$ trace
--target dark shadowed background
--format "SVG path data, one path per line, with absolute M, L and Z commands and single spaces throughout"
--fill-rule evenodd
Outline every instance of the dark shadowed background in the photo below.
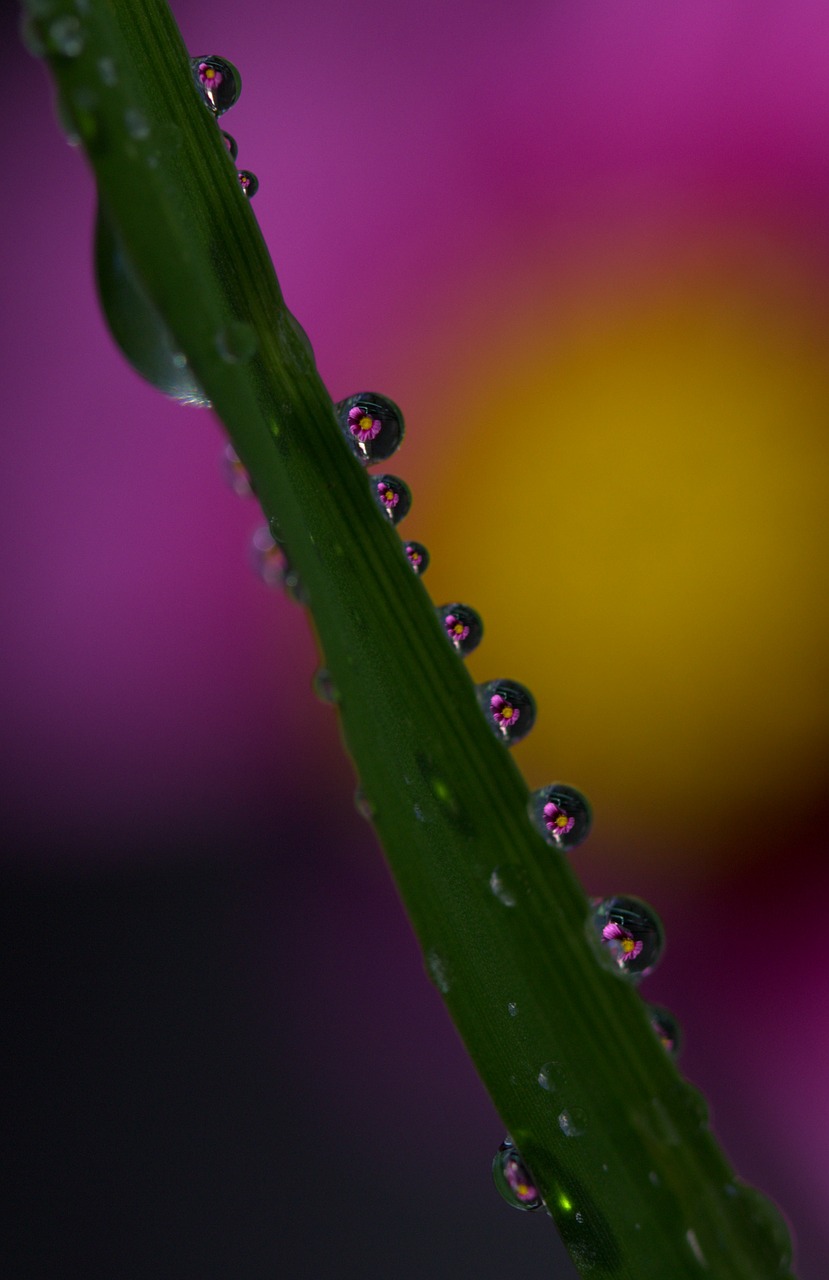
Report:
M 290 305 L 309 333 L 333 397 L 379 389 L 403 405 L 409 432 L 398 467 L 415 492 L 405 530 L 433 553 L 426 584 L 437 602 L 460 598 L 480 609 L 488 634 L 469 664 L 477 680 L 511 674 L 535 690 L 539 724 L 516 754 L 532 787 L 563 777 L 594 800 L 596 831 L 576 862 L 591 893 L 634 892 L 660 908 L 669 938 L 666 961 L 642 993 L 675 1009 L 687 1033 L 683 1070 L 710 1097 L 715 1127 L 741 1174 L 776 1198 L 796 1226 L 802 1280 L 826 1276 L 829 995 L 824 956 L 827 826 L 829 480 L 829 26 L 814 0 L 536 3 L 240 5 L 182 2 L 173 7 L 192 52 L 225 54 L 242 70 L 244 93 L 224 122 L 262 186 L 254 204 Z M 371 832 L 352 807 L 354 780 L 331 713 L 310 694 L 316 655 L 302 611 L 255 579 L 247 554 L 257 510 L 222 483 L 220 430 L 207 412 L 168 403 L 134 376 L 110 343 L 97 309 L 89 260 L 95 195 L 82 158 L 60 135 L 44 70 L 21 48 L 10 9 L 3 16 L 7 159 L 4 204 L 4 460 L 0 512 L 5 1089 L 12 1196 L 4 1273 L 15 1277 L 92 1276 L 335 1280 L 574 1275 L 548 1221 L 509 1210 L 493 1190 L 487 1165 L 504 1134 L 430 985 Z

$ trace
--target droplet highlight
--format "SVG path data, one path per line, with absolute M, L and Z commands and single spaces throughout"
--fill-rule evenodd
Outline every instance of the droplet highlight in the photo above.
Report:
M 498 737 L 509 747 L 527 736 L 535 723 L 536 711 L 535 700 L 525 686 L 513 681 L 492 681 L 478 687 L 478 699 L 490 726 Z
M 464 657 L 473 651 L 480 643 L 483 636 L 483 624 L 477 612 L 469 606 L 459 603 L 454 603 L 438 607 L 437 612 L 446 634 L 456 651 Z
M 341 428 L 354 453 L 364 465 L 389 458 L 400 447 L 405 431 L 403 415 L 394 401 L 377 392 L 361 392 L 336 403 L 335 410 Z
M 426 962 L 427 970 L 433 983 L 442 995 L 447 995 L 450 990 L 450 982 L 447 964 L 436 950 L 430 950 L 426 956 Z
M 355 807 L 358 813 L 369 822 L 372 822 L 375 814 L 375 808 L 367 796 L 362 786 L 358 786 L 355 791 L 354 796 L 354 801 Z
M 647 1008 L 651 1026 L 655 1034 L 668 1054 L 675 1059 L 680 1055 L 682 1044 L 682 1030 L 676 1017 L 664 1006 L 653 1004 L 648 1004 Z
M 410 565 L 416 575 L 420 576 L 425 572 L 428 567 L 430 559 L 428 550 L 420 543 L 414 541 L 410 541 L 404 544 L 404 550 Z
M 235 66 L 227 60 L 214 55 L 190 59 L 195 83 L 205 103 L 216 116 L 223 114 L 235 104 L 241 92 L 241 78 Z
M 551 1093 L 559 1091 L 566 1083 L 566 1074 L 561 1064 L 553 1060 L 543 1064 L 537 1076 L 538 1084 L 546 1091 Z
M 616 969 L 637 980 L 652 972 L 660 960 L 664 947 L 664 934 L 661 922 L 656 912 L 647 904 L 635 897 L 618 896 L 599 901 L 594 906 L 591 925 L 593 936 L 598 937 L 602 951 Z
M 394 525 L 398 524 L 409 511 L 411 504 L 411 492 L 403 480 L 391 475 L 384 475 L 372 478 L 371 487 L 375 500 Z
M 587 839 L 592 825 L 592 812 L 588 801 L 582 793 L 564 783 L 555 783 L 536 791 L 531 795 L 528 809 L 532 823 L 549 845 L 564 850 L 569 850 L 577 847 Z
M 514 1147 L 511 1141 L 507 1139 L 500 1146 L 493 1160 L 492 1171 L 495 1185 L 502 1197 L 513 1207 L 526 1212 L 535 1210 L 543 1206 L 543 1200 L 524 1161 Z
M 259 187 L 259 181 L 255 174 L 248 170 L 239 170 L 237 176 L 240 188 L 245 196 L 250 200 L 257 194 Z

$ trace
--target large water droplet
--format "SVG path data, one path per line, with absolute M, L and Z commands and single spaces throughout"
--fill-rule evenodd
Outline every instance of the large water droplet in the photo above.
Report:
M 252 495 L 254 490 L 250 477 L 239 457 L 232 445 L 228 443 L 223 449 L 221 463 L 222 473 L 227 484 L 238 497 L 245 497 Z
M 232 107 L 238 99 L 241 91 L 241 78 L 238 71 L 232 63 L 218 56 L 212 55 L 190 59 L 195 83 L 204 101 L 216 116 L 221 115 Z
M 361 392 L 337 403 L 335 407 L 337 417 L 345 436 L 359 460 L 366 465 L 389 458 L 398 448 L 404 435 L 404 419 L 399 407 L 389 398 L 375 392 Z
M 523 868 L 517 864 L 506 864 L 496 867 L 492 872 L 489 879 L 489 886 L 492 893 L 504 906 L 512 908 L 529 893 L 529 887 L 528 880 Z
M 507 1139 L 500 1146 L 493 1160 L 492 1170 L 495 1186 L 508 1204 L 523 1211 L 532 1211 L 542 1207 L 543 1201 L 530 1173 L 520 1155 L 515 1149 L 511 1141 Z
M 244 195 L 249 199 L 253 199 L 259 188 L 259 181 L 255 174 L 248 170 L 239 170 L 237 174 L 239 185 Z
M 682 1040 L 682 1032 L 678 1020 L 668 1009 L 661 1005 L 649 1004 L 647 1008 L 652 1028 L 668 1054 L 673 1058 L 677 1058 L 681 1050 Z
M 413 570 L 418 576 L 422 575 L 428 567 L 430 558 L 428 550 L 420 543 L 414 541 L 410 541 L 404 544 L 404 551 Z
M 564 850 L 575 848 L 585 840 L 590 832 L 592 817 L 590 805 L 581 792 L 563 783 L 555 783 L 532 793 L 529 803 L 529 813 L 533 824 L 549 844 Z
M 492 681 L 478 687 L 478 698 L 487 720 L 496 735 L 508 746 L 515 744 L 529 733 L 535 722 L 536 710 L 534 698 L 524 686 L 514 681 Z
M 377 477 L 373 477 L 371 483 L 372 492 L 378 504 L 395 526 L 401 521 L 409 511 L 411 504 L 411 494 L 409 488 L 400 478 L 390 475 L 384 475 Z
M 258 337 L 252 326 L 246 323 L 234 320 L 229 322 L 216 336 L 215 341 L 216 350 L 223 361 L 229 364 L 244 364 L 249 362 L 257 352 L 258 346 Z
M 587 1113 L 582 1107 L 572 1107 L 561 1111 L 558 1117 L 559 1127 L 564 1136 L 570 1138 L 582 1136 L 586 1132 L 587 1124 Z
M 336 704 L 339 700 L 339 692 L 330 671 L 324 667 L 320 667 L 313 676 L 313 690 L 318 699 L 327 704 Z
M 464 657 L 473 651 L 480 644 L 483 634 L 483 624 L 477 612 L 469 606 L 459 603 L 454 603 L 438 607 L 437 612 L 447 636 L 457 651 Z
M 222 130 L 221 136 L 232 161 L 236 161 L 238 154 L 238 145 L 235 138 L 227 132 Z
M 603 952 L 618 970 L 638 980 L 655 969 L 663 951 L 664 935 L 660 919 L 654 910 L 640 899 L 634 897 L 618 896 L 599 901 L 594 904 L 590 927 L 593 938 L 598 937 Z
M 57 18 L 51 22 L 48 29 L 48 48 L 53 52 L 69 58 L 74 58 L 80 55 L 84 47 L 84 37 L 80 19 L 72 14 Z

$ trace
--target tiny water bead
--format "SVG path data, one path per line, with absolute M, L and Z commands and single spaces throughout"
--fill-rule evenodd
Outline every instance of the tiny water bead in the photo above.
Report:
M 668 1009 L 660 1005 L 650 1004 L 647 1008 L 652 1029 L 669 1055 L 673 1058 L 677 1058 L 681 1050 L 682 1042 L 682 1032 L 677 1019 Z
M 314 675 L 312 683 L 313 690 L 317 698 L 324 703 L 332 705 L 339 702 L 339 692 L 330 671 L 326 668 L 320 667 Z
M 420 543 L 413 541 L 408 541 L 404 547 L 404 551 L 413 570 L 419 577 L 428 569 L 430 558 L 428 550 Z
M 241 91 L 241 78 L 237 69 L 227 60 L 214 55 L 190 59 L 194 80 L 204 100 L 213 113 L 218 116 L 230 109 L 238 99 Z
M 399 448 L 405 431 L 403 415 L 395 402 L 379 393 L 373 392 L 361 392 L 336 403 L 335 410 L 339 423 L 356 456 L 364 465 L 387 459 Z
M 359 785 L 354 792 L 354 801 L 355 807 L 358 813 L 369 822 L 372 822 L 375 814 L 375 807 L 368 798 L 363 788 Z
M 275 540 L 267 526 L 262 526 L 254 532 L 251 544 L 251 556 L 254 568 L 260 578 L 270 587 L 282 588 L 289 597 L 299 604 L 307 604 L 308 598 L 297 572 L 291 564 L 283 546 Z
M 587 1115 L 584 1109 L 579 1107 L 562 1110 L 558 1117 L 558 1124 L 563 1136 L 570 1138 L 583 1136 L 587 1127 Z
M 592 813 L 589 803 L 584 795 L 574 788 L 562 783 L 555 783 L 532 793 L 530 798 L 529 813 L 533 824 L 549 844 L 564 850 L 573 849 L 585 841 L 590 832 L 592 821 Z
M 524 868 L 517 864 L 505 864 L 497 867 L 493 870 L 489 878 L 489 887 L 491 892 L 503 906 L 511 908 L 516 906 L 520 900 L 526 897 L 530 891 L 528 880 Z
M 79 56 L 83 50 L 85 42 L 80 19 L 72 15 L 54 19 L 48 29 L 48 46 L 49 50 L 68 58 L 74 58 Z
M 550 1093 L 555 1092 L 567 1084 L 566 1072 L 560 1063 L 553 1060 L 543 1064 L 538 1073 L 537 1080 L 541 1088 Z
M 458 652 L 465 657 L 479 645 L 483 636 L 483 624 L 477 612 L 469 606 L 459 603 L 454 603 L 438 607 L 437 612 L 448 638 Z
M 228 443 L 224 448 L 221 461 L 222 473 L 228 485 L 237 496 L 242 497 L 251 496 L 254 490 L 250 477 L 239 457 L 232 445 Z
M 240 187 L 244 195 L 249 199 L 253 199 L 259 188 L 259 182 L 256 176 L 251 171 L 245 170 L 240 170 L 237 174 Z
M 449 993 L 451 985 L 447 965 L 443 958 L 434 948 L 426 954 L 426 964 L 429 975 L 433 983 L 441 994 L 445 996 Z
M 238 145 L 234 137 L 225 131 L 221 131 L 222 138 L 232 161 L 236 161 L 238 154 Z
M 500 1146 L 494 1158 L 492 1168 L 493 1178 L 496 1187 L 508 1204 L 523 1211 L 532 1211 L 542 1207 L 543 1201 L 540 1193 L 534 1183 L 531 1175 L 520 1155 L 514 1147 L 511 1141 L 507 1139 Z
M 507 1010 L 510 1017 L 514 1018 L 518 1015 L 519 1007 L 517 1003 L 513 1001 L 509 1001 L 507 1006 Z
M 409 511 L 411 504 L 411 494 L 407 485 L 400 478 L 390 475 L 383 475 L 372 479 L 371 486 L 375 499 L 380 507 L 387 515 L 393 524 L 398 524 Z
M 510 746 L 524 738 L 530 731 L 535 723 L 536 711 L 534 698 L 524 686 L 516 682 L 504 680 L 490 682 L 478 687 L 478 698 L 489 724 L 498 737 Z
M 593 935 L 598 937 L 603 952 L 610 957 L 616 968 L 637 980 L 652 972 L 661 957 L 664 946 L 664 932 L 659 917 L 649 905 L 636 897 L 617 896 L 594 903 L 591 925 Z
M 128 135 L 136 141 L 144 141 L 150 137 L 150 128 L 149 123 L 144 115 L 138 110 L 134 108 L 128 108 L 124 113 L 124 122 Z

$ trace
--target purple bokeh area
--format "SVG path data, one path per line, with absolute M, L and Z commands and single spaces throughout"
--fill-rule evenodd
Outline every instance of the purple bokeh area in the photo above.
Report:
M 308 1280 L 523 1275 L 576 1275 L 544 1217 L 510 1213 L 493 1190 L 487 1166 L 504 1134 L 430 982 L 369 827 L 353 808 L 354 775 L 331 711 L 310 692 L 318 657 L 304 612 L 255 577 L 249 543 L 262 515 L 222 480 L 223 432 L 209 412 L 169 402 L 140 380 L 113 347 L 97 305 L 90 261 L 95 193 L 82 155 L 59 132 L 49 80 L 2 15 L 11 123 L 2 252 L 4 457 L 0 488 L 3 894 L 11 961 L 4 997 L 15 1054 L 11 1276 L 263 1277 L 286 1272 Z M 829 24 L 819 3 L 669 2 L 473 4 L 228 6 L 191 0 L 172 6 L 192 53 L 223 53 L 242 70 L 243 96 L 223 122 L 261 183 L 254 206 L 289 305 L 307 331 L 334 399 L 371 386 L 402 404 L 409 428 L 399 468 L 415 494 L 405 533 L 428 544 L 435 591 L 462 531 L 509 520 L 541 480 L 566 489 L 572 479 L 537 459 L 547 422 L 505 422 L 502 473 L 465 489 L 465 457 L 474 461 L 477 421 L 445 421 L 437 410 L 464 397 L 460 370 L 486 365 L 502 331 L 529 332 L 537 311 L 565 331 L 581 307 L 596 331 L 655 281 L 671 295 L 671 263 L 716 280 L 718 306 L 758 257 L 807 312 L 803 345 L 829 342 Z M 635 893 L 660 908 L 668 940 L 665 962 L 641 992 L 675 1011 L 686 1033 L 681 1068 L 710 1100 L 714 1126 L 739 1174 L 774 1197 L 794 1224 L 800 1280 L 825 1280 L 829 1013 L 820 906 L 828 889 L 825 766 L 816 750 L 796 799 L 772 777 L 740 799 L 743 830 L 720 829 L 702 792 L 681 836 L 705 856 L 653 856 L 664 835 L 644 784 L 629 800 L 642 839 L 618 834 L 598 805 L 593 838 L 573 859 L 589 893 Z M 547 589 L 550 662 L 567 619 L 558 581 Z M 829 740 L 826 708 L 816 701 L 793 748 Z M 813 472 L 824 470 L 829 394 L 815 412 Z M 789 585 L 770 570 L 767 611 L 786 613 Z M 484 612 L 490 643 L 513 625 L 509 610 Z M 756 686 L 757 706 L 773 703 L 790 670 Z M 762 735 L 748 714 L 733 732 L 741 749 Z M 815 595 L 825 595 L 825 549 L 814 554 Z M 556 706 L 539 697 L 539 735 L 555 720 Z M 758 274 L 756 311 L 778 297 Z M 677 627 L 676 653 L 693 646 Z

